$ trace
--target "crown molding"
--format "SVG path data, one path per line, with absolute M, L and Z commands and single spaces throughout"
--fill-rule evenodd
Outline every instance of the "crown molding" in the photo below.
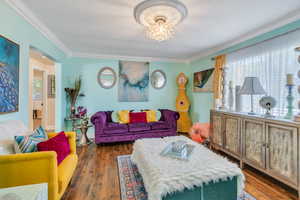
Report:
M 66 54 L 67 57 L 79 57 L 84 58 L 107 59 L 121 59 L 128 60 L 147 61 L 168 62 L 183 63 L 188 64 L 199 59 L 206 57 L 228 48 L 256 37 L 260 35 L 271 31 L 300 19 L 300 9 L 287 15 L 282 19 L 266 25 L 254 31 L 252 31 L 242 36 L 218 46 L 205 50 L 194 56 L 192 56 L 186 59 L 162 58 L 163 57 L 148 57 L 126 56 L 117 55 L 101 54 L 86 53 L 78 52 L 72 52 L 48 27 L 38 19 L 30 9 L 20 0 L 5 0 L 8 5 L 12 8 L 22 17 L 35 28 L 44 35 L 47 39 L 53 43 Z
M 231 47 L 233 47 L 233 46 L 254 38 L 258 36 L 269 32 L 288 24 L 300 19 L 300 9 L 299 9 L 287 15 L 283 18 L 272 23 L 270 23 L 260 28 L 250 32 L 242 36 L 230 41 L 218 46 L 209 49 L 202 52 L 197 55 L 193 56 L 188 59 L 189 62 L 192 62 L 202 58 L 207 57 L 213 54 Z
M 99 54 L 83 53 L 77 52 L 72 54 L 72 57 L 86 58 L 103 59 L 107 59 L 126 60 L 139 61 L 158 62 L 166 62 L 183 63 L 188 64 L 189 62 L 188 60 L 184 59 L 163 58 L 159 57 L 145 57 L 131 56 L 117 55 L 103 54 Z
M 72 54 L 71 50 L 67 48 L 67 46 L 60 40 L 58 38 L 52 31 L 50 31 L 48 27 L 38 19 L 30 9 L 20 0 L 5 0 L 8 5 L 12 8 L 22 17 L 30 24 L 40 32 L 50 41 L 53 43 L 66 54 L 67 57 L 71 56 Z
M 185 63 L 189 63 L 187 59 L 176 59 L 170 58 L 152 57 L 148 57 L 126 56 L 117 55 L 101 54 L 85 53 L 77 52 L 73 52 L 60 40 L 58 38 L 47 26 L 38 19 L 35 15 L 22 1 L 23 0 L 5 0 L 10 7 L 12 8 L 22 17 L 35 28 L 45 36 L 48 40 L 52 42 L 59 48 L 69 57 L 93 58 L 98 59 L 121 59 L 128 60 L 147 61 L 168 62 Z

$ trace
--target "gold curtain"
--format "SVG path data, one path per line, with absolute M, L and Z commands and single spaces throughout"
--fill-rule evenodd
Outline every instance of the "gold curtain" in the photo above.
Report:
M 215 58 L 215 63 L 214 80 L 213 86 L 214 92 L 214 99 L 218 99 L 221 98 L 222 94 L 222 70 L 226 63 L 226 55 L 220 55 Z

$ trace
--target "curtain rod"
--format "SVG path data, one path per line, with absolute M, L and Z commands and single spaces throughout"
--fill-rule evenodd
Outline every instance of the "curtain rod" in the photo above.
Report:
M 228 52 L 229 53 L 237 52 L 237 51 L 251 47 L 265 42 L 276 38 L 280 37 L 284 35 L 286 35 L 290 33 L 294 32 L 298 30 L 300 30 L 300 26 L 299 28 L 297 28 L 293 30 L 277 35 L 270 38 L 266 39 L 254 44 L 251 44 L 241 48 Z M 298 47 L 297 48 L 296 46 L 295 51 L 300 51 L 300 46 Z M 216 60 L 216 57 L 212 57 L 211 59 L 212 61 Z

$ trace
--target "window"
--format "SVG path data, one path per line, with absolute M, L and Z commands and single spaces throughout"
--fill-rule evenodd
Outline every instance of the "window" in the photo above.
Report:
M 287 101 L 286 74 L 290 73 L 294 74 L 294 80 L 295 86 L 293 90 L 295 113 L 298 109 L 298 105 L 299 95 L 297 91 L 300 82 L 297 73 L 300 69 L 300 65 L 297 61 L 300 54 L 299 52 L 295 52 L 294 48 L 300 46 L 300 30 L 297 30 L 284 35 L 247 48 L 245 48 L 227 55 L 227 81 L 232 80 L 234 85 L 238 85 L 242 86 L 245 77 L 250 76 L 254 76 L 258 77 L 267 94 L 275 98 L 277 102 L 276 106 L 273 110 L 273 114 L 279 116 L 284 116 L 286 113 Z M 242 95 L 242 111 L 250 111 L 250 96 L 246 95 Z M 254 96 L 254 111 L 257 113 L 262 113 L 266 112 L 259 106 L 259 100 L 263 95 Z

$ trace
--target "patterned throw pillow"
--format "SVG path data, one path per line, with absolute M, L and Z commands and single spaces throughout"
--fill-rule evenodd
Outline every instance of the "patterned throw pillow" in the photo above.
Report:
M 26 136 L 15 136 L 15 152 L 18 153 L 28 153 L 37 151 L 37 144 L 48 139 L 47 135 L 45 131 L 41 126 L 34 131 L 32 135 Z

